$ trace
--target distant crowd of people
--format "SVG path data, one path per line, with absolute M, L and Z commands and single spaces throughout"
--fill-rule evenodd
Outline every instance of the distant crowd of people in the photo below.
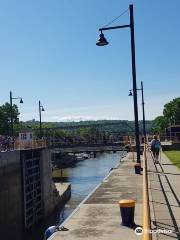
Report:
M 9 151 L 14 149 L 14 146 L 15 138 L 13 137 L 0 135 L 0 151 Z

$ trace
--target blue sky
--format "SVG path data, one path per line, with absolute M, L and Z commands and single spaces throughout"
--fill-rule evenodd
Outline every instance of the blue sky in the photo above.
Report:
M 139 88 L 142 80 L 144 85 L 146 119 L 152 119 L 161 114 L 165 103 L 180 95 L 180 29 L 179 25 L 180 19 L 179 13 L 180 5 L 180 0 L 138 0 L 134 1 L 122 0 L 35 0 L 28 1 L 19 0 L 0 0 L 0 80 L 1 84 L 0 105 L 9 100 L 9 91 L 12 90 L 14 97 L 22 96 L 25 104 L 18 105 L 21 113 L 20 120 L 38 119 L 38 100 L 41 100 L 45 110 L 42 117 L 42 121 L 54 121 L 88 119 L 126 119 L 130 120 L 134 119 L 133 104 L 133 98 L 127 96 L 132 86 L 130 44 L 130 36 L 129 29 L 113 30 L 104 33 L 110 44 L 105 47 L 97 47 L 95 43 L 99 35 L 98 29 L 127 9 L 129 4 L 134 3 L 135 31 L 137 83 Z M 118 25 L 129 24 L 129 14 L 128 12 L 111 25 Z M 139 119 L 142 119 L 141 108 L 141 93 L 139 90 L 138 94 L 139 110 Z

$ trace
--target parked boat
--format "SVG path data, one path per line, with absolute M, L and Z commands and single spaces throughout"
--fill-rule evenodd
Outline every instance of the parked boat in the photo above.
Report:
M 78 162 L 79 161 L 80 161 L 90 158 L 90 154 L 84 153 L 77 153 L 79 154 L 75 154 Z
M 54 167 L 61 168 L 67 167 L 75 164 L 77 160 L 77 158 L 74 154 L 70 153 L 67 153 L 56 152 L 52 153 L 52 162 Z

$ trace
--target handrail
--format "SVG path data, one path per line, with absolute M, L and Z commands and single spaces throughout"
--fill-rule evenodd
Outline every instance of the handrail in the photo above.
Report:
M 143 163 L 143 231 L 142 240 L 151 240 L 152 238 L 152 236 L 150 232 L 151 227 L 150 214 L 149 198 L 148 187 L 148 182 L 147 165 L 147 153 L 146 155 L 147 147 L 145 143 L 144 145 Z
M 43 148 L 47 147 L 47 143 L 46 140 L 41 139 L 43 140 L 38 140 L 22 141 L 16 140 L 14 144 L 14 150 L 25 150 L 30 149 Z

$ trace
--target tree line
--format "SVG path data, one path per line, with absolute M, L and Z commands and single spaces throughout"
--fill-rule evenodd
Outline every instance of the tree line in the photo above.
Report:
M 153 133 L 158 133 L 156 132 L 163 133 L 164 133 L 166 128 L 169 126 L 176 125 L 180 125 L 180 97 L 178 97 L 169 102 L 164 105 L 163 114 L 164 115 L 159 116 L 154 119 L 152 129 Z
M 71 139 L 75 137 L 78 137 L 82 139 L 104 139 L 111 135 L 115 136 L 132 135 L 134 134 L 134 121 L 120 120 L 99 120 L 95 121 L 91 121 L 69 122 L 42 122 L 43 135 L 47 137 L 52 136 L 52 135 L 56 138 L 67 138 Z M 147 133 L 152 134 L 157 132 L 164 133 L 165 129 L 170 125 L 180 125 L 180 98 L 178 97 L 169 102 L 164 105 L 163 115 L 155 118 L 154 121 L 146 121 L 146 129 Z M 38 137 L 39 135 L 39 121 L 34 120 L 26 121 L 19 121 L 19 111 L 17 105 L 13 104 L 12 109 L 12 113 L 14 129 L 14 134 L 18 137 L 18 133 L 24 129 L 29 129 L 34 132 L 34 135 Z M 0 135 L 10 135 L 11 108 L 9 103 L 6 103 L 0 106 Z M 143 130 L 143 126 L 142 121 L 139 121 L 140 134 Z

